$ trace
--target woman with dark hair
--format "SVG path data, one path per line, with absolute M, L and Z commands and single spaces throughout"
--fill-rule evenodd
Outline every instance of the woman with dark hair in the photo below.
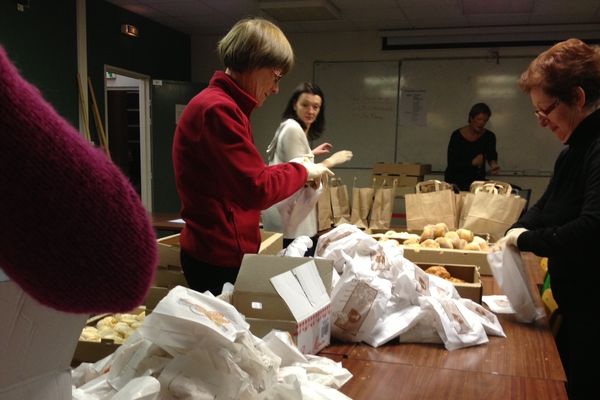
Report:
M 598 299 L 592 294 L 598 292 L 598 282 L 593 278 L 597 264 L 597 238 L 600 231 L 600 110 L 600 48 L 590 46 L 577 39 L 569 39 L 553 46 L 534 59 L 518 81 L 521 89 L 530 96 L 535 115 L 541 127 L 547 127 L 565 147 L 556 160 L 553 175 L 543 195 L 496 245 L 500 249 L 510 244 L 525 252 L 532 252 L 541 257 L 547 257 L 552 292 L 562 319 L 556 338 L 558 348 L 567 377 L 567 391 L 570 399 L 590 399 L 597 390 L 598 371 L 589 365 L 589 361 L 599 359 L 600 355 L 596 333 L 590 325 L 598 310 Z
M 309 141 L 320 138 L 324 130 L 325 124 L 325 99 L 322 90 L 315 84 L 304 82 L 294 90 L 282 115 L 282 121 L 267 149 L 267 162 L 271 165 L 281 164 L 300 157 L 305 157 L 313 161 L 315 156 L 325 155 L 329 153 L 332 147 L 331 143 L 323 143 L 311 150 Z M 317 238 L 318 227 L 316 209 L 315 207 L 310 208 L 307 215 L 296 226 L 286 226 L 282 221 L 279 204 L 278 204 L 263 212 L 263 225 L 266 230 L 284 233 L 284 247 L 288 246 L 297 236 L 309 236 L 314 244 Z M 343 150 L 335 153 L 320 163 L 328 169 L 352 159 L 352 151 Z M 318 191 L 318 184 L 306 187 L 300 190 L 309 191 Z M 319 193 L 306 193 L 315 203 Z M 306 255 L 312 255 L 313 247 Z
M 492 114 L 488 105 L 484 103 L 478 103 L 472 106 L 468 116 L 468 124 L 454 131 L 451 136 L 447 152 L 447 167 L 445 173 L 445 181 L 454 184 L 464 191 L 469 191 L 471 183 L 478 180 L 485 180 L 486 174 L 486 161 L 490 166 L 492 175 L 497 175 L 500 169 L 497 162 L 496 139 L 495 133 L 484 128 Z

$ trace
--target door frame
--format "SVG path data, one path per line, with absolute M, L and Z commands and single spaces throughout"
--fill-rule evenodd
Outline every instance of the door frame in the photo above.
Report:
M 106 78 L 107 72 L 113 73 L 135 79 L 139 80 L 139 107 L 140 129 L 140 156 L 141 188 L 141 200 L 148 212 L 152 212 L 152 152 L 150 107 L 151 107 L 150 95 L 151 89 L 151 80 L 150 76 L 110 65 L 104 65 L 104 71 L 103 78 L 104 88 L 105 110 L 108 110 L 108 102 Z M 105 120 L 104 125 L 108 127 L 108 113 L 105 113 Z

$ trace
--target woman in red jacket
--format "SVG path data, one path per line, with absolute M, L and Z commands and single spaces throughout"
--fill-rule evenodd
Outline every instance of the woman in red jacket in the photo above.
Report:
M 268 96 L 279 91 L 278 82 L 293 65 L 294 59 L 292 48 L 282 31 L 272 23 L 263 19 L 246 19 L 240 21 L 219 41 L 217 51 L 226 70 L 215 72 L 207 88 L 194 97 L 186 107 L 176 129 L 173 148 L 173 159 L 176 183 L 182 206 L 181 214 L 186 224 L 181 234 L 181 262 L 188 285 L 198 291 L 210 290 L 215 295 L 220 293 L 225 282 L 235 282 L 244 253 L 258 253 L 260 243 L 259 219 L 261 211 L 295 193 L 309 180 L 330 172 L 325 166 L 308 162 L 293 162 L 270 166 L 266 165 L 255 145 L 250 122 L 251 111 L 262 105 Z

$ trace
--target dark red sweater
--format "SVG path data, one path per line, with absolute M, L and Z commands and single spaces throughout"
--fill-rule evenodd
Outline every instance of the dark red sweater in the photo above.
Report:
M 245 92 L 225 73 L 220 71 L 215 73 L 208 87 L 192 99 L 182 114 L 175 133 L 173 152 L 174 169 L 177 188 L 182 204 L 181 214 L 186 223 L 181 235 L 181 248 L 199 261 L 226 267 L 239 267 L 244 253 L 257 253 L 260 245 L 259 220 L 261 211 L 290 196 L 303 186 L 307 178 L 306 170 L 302 165 L 295 163 L 286 163 L 268 167 L 255 146 L 249 117 L 257 102 Z
M 127 311 L 142 303 L 152 280 L 157 260 L 156 239 L 148 216 L 139 198 L 126 178 L 106 156 L 88 142 L 47 103 L 36 88 L 23 79 L 0 46 L 0 268 L 30 295 L 45 305 L 64 311 L 82 313 Z

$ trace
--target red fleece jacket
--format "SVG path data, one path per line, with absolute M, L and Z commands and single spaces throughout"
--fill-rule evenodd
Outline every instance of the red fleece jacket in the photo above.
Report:
M 286 163 L 268 167 L 255 146 L 249 116 L 258 103 L 245 92 L 225 73 L 218 71 L 214 75 L 208 87 L 194 97 L 186 107 L 176 129 L 173 148 L 173 156 L 176 184 L 182 205 L 181 214 L 186 223 L 181 235 L 181 248 L 199 261 L 226 267 L 239 267 L 244 253 L 257 253 L 260 245 L 259 220 L 261 211 L 290 196 L 303 186 L 307 178 L 307 172 L 302 165 L 295 163 Z

